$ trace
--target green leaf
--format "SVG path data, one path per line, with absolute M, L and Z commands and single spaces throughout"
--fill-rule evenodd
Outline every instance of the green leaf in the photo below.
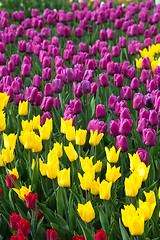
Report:
M 77 221 L 81 228 L 85 237 L 85 240 L 94 240 L 94 238 L 92 234 L 92 231 L 84 226 L 77 218 Z
M 60 187 L 58 187 L 57 192 L 57 211 L 59 215 L 63 216 L 64 204 L 64 200 L 63 189 Z
M 109 224 L 108 219 L 106 215 L 102 209 L 101 207 L 98 207 L 99 216 L 102 227 L 106 233 L 108 237 L 109 233 Z
M 122 236 L 123 240 L 130 240 L 130 238 L 125 228 L 122 224 L 120 217 L 119 220 L 119 224 Z

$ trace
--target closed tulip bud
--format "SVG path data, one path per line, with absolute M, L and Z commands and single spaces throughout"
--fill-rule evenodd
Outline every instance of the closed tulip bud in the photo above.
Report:
M 120 112 L 120 120 L 125 119 L 130 119 L 131 118 L 130 111 L 129 109 L 125 107 L 121 107 Z
M 35 75 L 33 78 L 33 86 L 39 88 L 42 86 L 42 79 L 39 75 Z
M 91 85 L 89 81 L 87 80 L 83 80 L 81 83 L 81 88 L 83 93 L 85 94 L 90 93 L 91 89 Z
M 43 146 L 42 145 L 42 140 L 40 136 L 39 138 L 39 136 L 35 134 L 34 147 L 33 145 L 32 151 L 35 152 L 40 152 L 42 150 Z
M 139 173 L 138 171 L 134 171 L 129 177 L 130 178 L 125 178 L 125 183 L 124 181 L 125 187 L 125 192 L 126 196 L 135 197 L 138 193 L 138 191 L 141 186 L 142 182 L 142 178 L 141 178 Z
M 94 239 L 97 240 L 107 240 L 107 236 L 105 231 L 102 231 L 101 229 L 99 230 L 98 230 L 94 236 Z
M 118 150 L 120 147 L 122 152 L 126 152 L 128 149 L 128 145 L 127 138 L 123 135 L 120 135 L 116 136 L 116 147 Z
M 146 165 L 147 167 L 148 163 L 148 152 L 145 150 L 141 148 L 137 150 L 137 152 L 142 163 L 143 161 Z
M 58 236 L 58 235 L 55 229 L 49 229 L 51 230 L 47 229 L 47 240 L 57 240 Z
M 87 48 L 86 43 L 80 42 L 79 45 L 79 51 L 82 52 L 87 52 Z
M 22 233 L 26 236 L 30 234 L 30 229 L 31 225 L 30 222 L 29 222 L 26 220 L 25 219 L 21 219 L 18 223 L 17 221 L 17 227 L 18 233 Z
M 44 92 L 44 96 L 47 96 L 45 97 L 50 96 L 52 97 L 54 92 L 53 85 L 50 83 L 49 83 L 45 85 Z
M 100 199 L 106 200 L 110 199 L 111 195 L 111 190 L 112 182 L 108 182 L 104 180 L 100 183 L 99 189 L 99 193 Z
M 24 40 L 22 40 L 18 42 L 18 51 L 21 52 L 25 52 L 26 50 L 26 41 Z
M 130 85 L 131 89 L 135 91 L 138 90 L 139 90 L 139 82 L 138 78 L 134 77 L 136 78 L 133 78 Z
M 144 58 L 143 57 L 142 64 L 142 68 L 145 69 L 150 69 L 151 64 L 150 63 L 150 58 L 148 57 Z
M 109 98 L 108 101 L 108 108 L 112 110 L 115 110 L 115 106 L 117 102 L 119 102 L 120 97 L 119 96 L 117 97 L 112 94 Z
M 61 93 L 62 91 L 63 85 L 62 84 L 62 80 L 60 79 L 53 79 L 52 83 L 53 87 L 53 92 L 56 93 Z
M 37 193 L 34 194 L 31 192 L 26 195 L 23 196 L 25 196 L 26 206 L 30 209 L 36 208 L 35 207 L 37 200 L 38 202 L 37 197 Z
M 141 119 L 139 118 L 144 118 L 149 119 L 149 110 L 148 112 L 145 108 L 141 108 L 139 113 L 139 117 L 137 118 Z
M 71 162 L 75 161 L 78 157 L 78 155 L 74 148 L 73 144 L 70 142 L 69 141 L 69 146 L 64 146 L 64 149 L 67 156 L 70 161 Z
M 105 87 L 109 86 L 109 79 L 107 74 L 106 73 L 102 73 L 100 74 L 99 75 L 99 82 L 100 86 Z
M 149 108 L 153 106 L 154 102 L 154 100 L 151 94 L 148 93 L 148 94 L 144 96 L 144 105 Z
M 74 82 L 73 85 L 73 89 L 75 96 L 76 97 L 80 98 L 83 94 L 81 86 L 81 83 L 78 83 L 77 86 Z
M 95 217 L 95 212 L 92 206 L 91 201 L 88 201 L 85 205 L 81 204 L 78 204 L 78 208 L 77 210 L 79 214 L 83 221 L 84 221 L 88 223 L 92 221 Z
M 4 132 L 3 134 L 4 144 L 5 148 L 11 148 L 9 149 L 15 148 L 16 143 L 17 135 L 13 134 L 9 134 L 8 137 Z
M 126 48 L 127 46 L 127 39 L 126 38 L 122 36 L 123 37 L 119 37 L 119 44 L 120 48 Z
M 29 77 L 31 73 L 31 65 L 29 64 L 23 64 L 21 67 L 21 75 L 24 77 Z
M 114 75 L 115 73 L 115 68 L 114 70 L 115 66 L 115 63 L 112 61 L 111 61 L 107 63 L 107 74 L 110 75 Z
M 15 65 L 13 61 L 11 60 L 9 61 L 8 62 L 8 68 L 9 72 L 14 72 L 15 70 Z
M 117 87 L 122 87 L 124 82 L 124 78 L 123 74 L 115 74 L 114 77 L 114 85 Z
M 113 30 L 108 28 L 106 31 L 108 40 L 110 40 L 114 39 L 114 31 Z
M 83 36 L 83 28 L 81 28 L 77 27 L 76 29 L 75 27 L 75 32 L 74 33 L 77 38 L 82 38 Z
M 43 69 L 42 72 L 42 79 L 45 81 L 49 81 L 51 79 L 51 75 L 52 69 L 47 67 Z
M 8 176 L 6 174 L 6 186 L 10 188 L 14 188 L 15 186 L 10 178 L 11 178 L 15 181 L 17 181 L 17 177 L 13 174 L 12 174 Z
M 152 109 L 154 110 L 150 110 L 149 113 L 149 122 L 151 126 L 155 126 L 158 125 L 158 115 L 156 111 L 157 110 Z
M 135 93 L 133 99 L 133 108 L 136 110 L 140 110 L 143 106 L 143 94 L 141 93 Z
M 150 147 L 156 145 L 156 133 L 154 129 L 149 129 L 145 128 L 142 132 L 143 141 L 145 145 Z
M 17 105 L 18 106 L 20 101 L 23 102 L 24 100 L 24 94 L 20 94 L 22 93 L 18 94 L 15 96 L 15 105 Z
M 140 118 L 138 122 L 137 133 L 138 131 L 141 135 L 143 131 L 143 129 L 150 127 L 149 126 L 149 120 L 145 118 Z
M 113 57 L 118 57 L 120 54 L 120 47 L 118 46 L 112 46 L 112 53 Z
M 121 108 L 126 108 L 127 106 L 126 102 L 124 100 L 120 102 L 116 102 L 115 107 L 115 114 L 116 116 L 120 116 Z
M 24 116 L 28 114 L 28 100 L 26 101 L 21 102 L 21 101 L 20 99 L 18 110 L 19 115 L 20 115 Z
M 122 88 L 120 94 L 121 94 L 121 98 L 125 100 L 129 100 L 132 99 L 132 91 L 131 87 L 127 86 L 123 87 Z
M 58 179 L 58 185 L 61 187 L 70 187 L 70 168 L 66 169 L 67 168 L 62 169 L 64 170 L 58 171 L 58 177 L 57 175 Z
M 124 119 L 121 119 L 120 122 L 119 133 L 126 136 L 129 136 L 131 132 L 133 124 L 133 120 L 131 119 L 126 119 L 128 118 Z
M 21 215 L 17 215 L 16 213 L 12 213 L 12 214 L 9 218 L 10 222 L 10 226 L 12 230 L 17 230 L 17 223 L 22 219 Z
M 96 114 L 95 114 L 97 118 L 105 118 L 106 114 L 105 107 L 105 105 L 99 104 L 98 106 L 97 104 L 96 110 Z
M 40 106 L 40 109 L 43 111 L 50 111 L 52 109 L 53 105 L 53 98 L 51 97 L 44 97 Z
M 119 135 L 119 130 L 120 122 L 117 118 L 116 120 L 111 120 L 110 123 L 110 127 L 109 132 L 112 137 L 117 137 L 115 136 Z
M 76 144 L 81 146 L 85 144 L 86 140 L 86 138 L 87 130 L 78 129 L 77 131 L 76 129 L 76 140 L 75 138 Z

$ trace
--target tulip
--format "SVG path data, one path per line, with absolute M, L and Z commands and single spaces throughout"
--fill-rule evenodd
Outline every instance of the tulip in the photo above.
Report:
M 77 210 L 79 214 L 83 221 L 84 221 L 88 223 L 92 221 L 95 217 L 95 212 L 92 206 L 91 201 L 88 201 L 85 205 L 81 204 L 78 204 L 78 208 Z
M 115 114 L 116 116 L 120 116 L 120 113 L 122 108 L 126 108 L 127 107 L 126 100 L 125 102 L 124 100 L 120 102 L 116 102 L 115 107 Z
M 145 164 L 145 163 L 142 162 L 138 165 L 137 170 L 142 178 L 142 181 L 146 181 L 148 177 L 148 175 L 150 168 L 150 164 L 147 168 Z
M 40 106 L 40 109 L 43 111 L 50 111 L 52 109 L 53 105 L 53 98 L 49 96 L 45 97 L 44 97 Z
M 157 112 L 153 109 L 154 110 L 150 110 L 149 113 L 149 122 L 151 126 L 155 126 L 158 125 L 158 116 Z
M 93 130 L 91 128 L 90 133 L 90 135 L 89 144 L 95 146 L 99 144 L 104 135 L 103 133 L 98 134 L 98 130 L 95 130 L 93 134 Z
M 112 94 L 109 98 L 108 101 L 108 108 L 112 110 L 115 110 L 115 106 L 117 102 L 119 102 L 120 97 L 119 96 L 117 97 Z
M 91 174 L 91 170 L 93 166 L 92 158 L 93 160 L 94 156 L 93 156 L 89 158 L 90 157 L 85 157 L 84 159 L 80 156 L 79 155 L 82 170 L 85 172 L 90 172 Z M 95 170 L 94 173 L 95 175 Z
M 15 148 L 16 143 L 17 135 L 13 134 L 9 134 L 8 136 L 4 133 L 3 132 L 4 146 L 5 148 L 9 148 L 10 149 Z
M 58 235 L 55 229 L 53 227 L 52 229 L 48 230 L 50 229 L 47 229 L 47 240 L 57 240 L 58 236 Z
M 19 115 L 20 115 L 24 116 L 28 114 L 28 100 L 26 101 L 21 102 L 21 101 L 20 99 L 18 110 Z
M 128 145 L 127 138 L 123 135 L 119 135 L 117 136 L 116 137 L 116 147 L 118 150 L 121 146 L 121 151 L 124 152 L 128 150 Z
M 111 169 L 111 165 L 107 162 L 107 166 L 106 179 L 108 182 L 112 182 L 113 184 L 120 176 L 121 178 L 120 167 L 116 168 L 114 165 Z
M 9 218 L 10 222 L 10 226 L 13 230 L 17 230 L 17 223 L 22 219 L 21 215 L 17 215 L 16 213 L 12 213 L 12 214 Z
M 15 181 L 17 181 L 17 177 L 13 174 L 12 174 L 8 176 L 6 174 L 6 186 L 10 188 L 14 188 L 15 187 L 13 183 L 10 178 L 11 178 Z
M 97 118 L 105 118 L 106 114 L 105 107 L 105 105 L 99 104 L 98 106 L 97 104 L 96 110 L 96 114 L 95 114 Z
M 62 169 L 64 170 L 58 171 L 58 177 L 57 175 L 58 179 L 58 183 L 60 187 L 70 187 L 70 168 L 66 169 L 67 168 Z
M 104 180 L 100 183 L 99 189 L 99 193 L 100 199 L 106 200 L 110 199 L 111 195 L 111 190 L 112 182 L 108 182 Z
M 2 148 L 2 157 L 5 164 L 7 163 L 11 163 L 14 159 L 14 148 L 11 149 L 7 148 L 6 149 Z
M 150 127 L 149 126 L 149 120 L 145 118 L 140 118 L 138 122 L 137 133 L 138 131 L 141 135 L 143 131 L 143 129 Z
M 74 148 L 73 144 L 70 142 L 69 141 L 69 146 L 64 146 L 64 149 L 67 156 L 70 161 L 71 162 L 75 161 L 78 157 L 78 155 Z
M 122 88 L 120 94 L 121 94 L 121 98 L 125 100 L 129 100 L 132 99 L 132 91 L 131 87 L 127 86 L 123 87 Z
M 138 90 L 139 90 L 139 82 L 138 78 L 134 77 L 136 78 L 133 78 L 130 85 L 131 89 L 135 91 Z
M 57 177 L 59 169 L 59 160 L 57 155 L 55 151 L 53 150 L 54 151 L 50 151 L 47 157 L 47 161 L 48 160 L 46 165 L 41 162 L 41 174 L 44 175 L 46 174 L 48 178 L 53 179 L 55 179 Z
M 141 186 L 142 182 L 142 178 L 140 176 L 139 172 L 134 172 L 135 174 L 132 173 L 129 178 L 125 178 L 125 183 L 124 181 L 125 188 L 125 192 L 126 196 L 135 197 L 138 193 L 138 191 Z
M 122 87 L 124 82 L 124 78 L 123 74 L 115 74 L 114 77 L 114 85 L 117 87 Z
M 133 215 L 133 217 L 130 224 L 129 225 L 129 231 L 130 231 L 132 235 L 142 235 L 144 231 L 144 217 L 141 215 L 135 215 L 137 214 Z
M 88 190 L 92 187 L 91 186 L 93 179 L 92 173 L 89 171 L 90 172 L 86 172 L 83 174 L 83 178 L 80 173 L 78 173 L 78 177 L 80 181 L 81 187 L 83 190 Z
M 106 146 L 105 149 L 105 150 L 108 162 L 111 163 L 116 163 L 118 161 L 120 152 L 121 150 L 121 148 L 119 148 L 116 154 L 116 150 L 114 146 L 111 146 L 113 147 L 109 150 Z
M 145 145 L 150 147 L 156 145 L 156 133 L 154 129 L 149 129 L 145 128 L 142 132 L 142 135 L 143 141 Z
M 101 230 L 102 229 L 98 230 L 94 236 L 94 239 L 97 240 L 107 240 L 106 232 Z
M 123 119 L 123 118 L 120 120 L 119 133 L 126 136 L 129 136 L 131 132 L 133 124 L 133 120 L 131 119 L 126 119 L 128 118 Z
M 124 209 L 121 209 L 122 220 L 125 227 L 129 227 L 129 224 L 132 220 L 133 215 L 137 214 L 136 213 L 136 210 L 133 204 L 129 204 L 131 205 L 127 205 L 125 206 L 124 204 Z
M 42 143 L 42 138 L 35 134 L 34 145 L 32 149 L 33 152 L 40 152 L 42 149 L 43 148 Z
M 74 235 L 72 240 L 85 240 L 85 239 L 84 235 L 78 236 Z
M 100 86 L 105 87 L 107 87 L 109 85 L 109 81 L 108 77 L 106 73 L 103 73 L 99 74 L 99 82 Z
M 148 152 L 145 150 L 141 148 L 137 150 L 137 152 L 142 163 L 143 161 L 146 165 L 147 167 L 148 163 Z
M 30 234 L 30 229 L 31 225 L 30 222 L 29 222 L 26 220 L 25 219 L 21 219 L 18 223 L 17 221 L 17 227 L 18 233 L 22 233 L 26 236 Z
M 141 93 L 135 93 L 133 99 L 133 108 L 137 110 L 141 109 L 143 106 L 143 94 Z
M 35 207 L 35 205 L 37 201 L 37 193 L 34 194 L 31 192 L 26 195 L 23 196 L 25 196 L 26 206 L 30 209 L 36 208 Z
M 78 129 L 77 131 L 76 129 L 76 136 L 75 140 L 77 145 L 81 146 L 85 144 L 86 140 L 86 138 L 87 130 Z
M 25 149 L 32 149 L 34 147 L 35 135 L 36 135 L 35 132 L 31 131 L 32 132 L 25 131 L 21 131 L 21 135 L 19 137 L 20 142 L 22 143 Z
M 148 93 L 148 94 L 145 95 L 144 100 L 144 105 L 148 108 L 152 107 L 154 103 L 154 101 L 152 95 Z M 156 125 L 157 125 L 157 124 L 156 123 Z

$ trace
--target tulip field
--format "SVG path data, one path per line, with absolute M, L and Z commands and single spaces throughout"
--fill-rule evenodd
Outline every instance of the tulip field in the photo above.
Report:
M 99 1 L 67 1 L 63 0 L 51 1 L 47 0 L 39 1 L 6 0 L 0 3 L 0 240 L 136 240 L 160 240 L 160 230 L 160 75 L 160 5 L 151 0 L 133 2 L 129 1 L 125 2 L 106 0 L 105 2 Z

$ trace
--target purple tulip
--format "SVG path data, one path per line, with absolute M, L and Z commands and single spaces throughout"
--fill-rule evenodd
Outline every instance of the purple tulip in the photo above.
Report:
M 111 120 L 110 123 L 110 127 L 109 132 L 112 137 L 115 137 L 119 135 L 119 129 L 120 123 L 119 119 L 115 119 L 117 120 Z
M 139 92 L 140 93 L 135 93 L 133 99 L 133 109 L 138 110 L 140 110 L 143 106 L 143 94 Z
M 92 82 L 91 84 L 91 88 L 90 95 L 93 95 L 93 93 L 95 97 L 96 96 L 98 85 L 99 87 L 99 83 Z
M 156 111 L 157 110 L 152 109 L 154 110 L 150 110 L 149 113 L 149 122 L 151 126 L 155 126 L 158 125 L 159 120 L 158 119 L 158 115 Z
M 143 107 L 140 109 L 139 116 L 138 118 L 141 119 L 139 118 L 144 118 L 149 119 L 149 111 L 148 111 L 144 108 Z
M 41 120 L 41 125 L 43 126 L 44 125 L 47 118 L 50 119 L 52 118 L 51 114 L 48 112 L 46 112 L 42 115 Z
M 25 92 L 25 99 L 27 102 L 27 100 L 32 103 L 36 101 L 38 90 L 36 87 L 31 86 L 29 87 L 30 88 L 26 87 Z
M 89 81 L 87 80 L 83 80 L 81 83 L 82 92 L 85 94 L 90 93 L 91 89 L 91 85 Z
M 134 77 L 131 82 L 130 86 L 132 90 L 136 91 L 139 90 L 139 81 L 137 77 Z
M 82 38 L 83 36 L 83 28 L 76 27 L 78 28 L 75 29 L 75 33 L 74 31 L 76 37 L 78 38 Z
M 106 115 L 105 106 L 106 105 L 98 104 L 96 108 L 96 114 L 95 114 L 97 118 L 105 118 Z
M 103 133 L 105 134 L 107 128 L 107 124 L 102 121 L 100 121 L 97 119 L 92 119 L 89 123 L 87 127 L 87 131 L 89 134 L 91 129 L 92 129 L 94 133 L 95 130 L 98 130 L 98 134 Z
M 114 77 L 114 85 L 117 87 L 122 87 L 124 83 L 124 78 L 123 74 L 115 74 Z
M 75 97 L 76 97 L 80 98 L 83 94 L 82 88 L 81 87 L 81 83 L 78 83 L 77 86 L 74 82 L 73 84 L 73 89 Z
M 126 38 L 122 36 L 123 37 L 119 37 L 119 47 L 122 48 L 126 48 L 127 46 L 127 39 Z
M 115 106 L 118 101 L 119 103 L 120 97 L 119 96 L 117 97 L 112 94 L 109 98 L 108 101 L 108 108 L 112 110 L 115 110 Z
M 128 149 L 128 145 L 127 138 L 123 135 L 120 135 L 116 136 L 116 147 L 117 151 L 121 146 L 121 151 L 124 152 L 126 152 Z
M 54 106 L 57 110 L 61 108 L 61 104 L 60 99 L 56 97 L 56 98 L 53 99 L 53 102 Z M 59 104 L 58 106 L 58 102 L 59 100 Z
M 131 87 L 127 86 L 123 87 L 122 88 L 120 94 L 121 94 L 121 98 L 125 100 L 129 100 L 132 99 L 132 91 Z
M 24 100 L 24 94 L 20 93 L 20 94 L 15 95 L 15 105 L 17 105 L 18 106 L 20 101 L 23 102 Z
M 113 57 L 117 57 L 120 56 L 120 47 L 118 46 L 112 46 L 112 53 Z
M 47 67 L 43 69 L 42 72 L 42 79 L 45 81 L 49 81 L 51 79 L 51 75 L 52 69 Z
M 29 77 L 31 73 L 31 65 L 29 64 L 22 64 L 21 67 L 21 75 L 24 77 Z
M 49 83 L 45 85 L 44 92 L 44 96 L 47 96 L 45 97 L 49 96 L 53 97 L 54 89 L 52 84 L 50 83 Z
M 33 104 L 36 106 L 40 106 L 42 102 L 42 92 L 40 91 L 41 92 L 37 92 L 36 100 L 35 100 Z
M 156 133 L 154 129 L 151 129 L 145 128 L 142 133 L 143 141 L 145 145 L 150 147 L 156 145 Z
M 138 153 L 139 157 L 142 163 L 143 161 L 146 165 L 147 167 L 148 163 L 148 152 L 145 150 L 141 148 L 139 148 L 136 153 Z
M 40 109 L 43 111 L 50 111 L 51 110 L 53 106 L 53 102 L 54 102 L 52 97 L 44 97 L 40 106 Z
M 145 69 L 150 69 L 151 64 L 150 63 L 150 58 L 148 57 L 144 58 L 143 57 L 142 64 L 142 68 Z
M 81 101 L 77 98 L 73 100 L 70 100 L 70 102 L 69 106 L 74 109 L 73 110 L 73 111 L 75 115 L 76 115 L 82 112 L 82 105 Z
M 127 119 L 125 118 L 130 119 L 131 118 L 130 111 L 127 107 L 121 107 L 120 110 L 120 120 L 123 119 Z
M 120 120 L 119 133 L 126 136 L 129 136 L 131 132 L 133 124 L 133 120 L 131 119 L 126 119 L 128 118 L 124 119 L 123 118 Z
M 141 134 L 142 134 L 143 130 L 144 129 L 149 127 L 149 120 L 145 118 L 140 118 L 138 122 L 137 132 Z
M 153 98 L 151 94 L 148 94 L 144 96 L 144 105 L 148 108 L 152 107 L 154 103 L 154 102 Z
M 115 114 L 116 116 L 120 116 L 120 113 L 122 108 L 126 108 L 127 106 L 126 102 L 124 100 L 120 102 L 116 102 L 115 107 Z
M 100 74 L 99 75 L 99 82 L 100 86 L 105 87 L 109 86 L 109 82 L 108 75 L 106 73 L 102 73 Z

